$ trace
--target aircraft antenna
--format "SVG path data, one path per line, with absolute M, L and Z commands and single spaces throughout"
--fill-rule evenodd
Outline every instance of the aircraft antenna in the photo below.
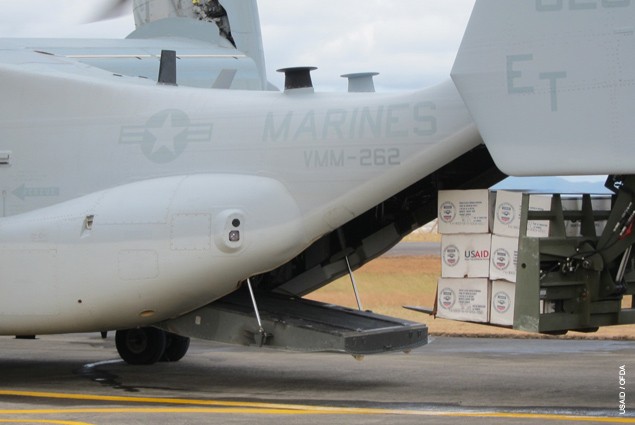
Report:
M 162 50 L 161 54 L 158 81 L 159 84 L 172 85 L 177 86 L 176 56 L 176 52 L 171 50 Z

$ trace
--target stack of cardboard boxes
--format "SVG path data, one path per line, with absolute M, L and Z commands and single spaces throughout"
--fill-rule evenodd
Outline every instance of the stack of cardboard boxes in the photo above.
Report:
M 441 253 L 442 273 L 438 283 L 438 295 L 437 316 L 448 319 L 486 323 L 508 326 L 513 325 L 514 302 L 522 193 L 502 191 L 496 193 L 485 190 L 467 190 L 463 191 L 439 191 L 439 231 L 442 235 Z M 549 236 L 549 222 L 528 222 L 527 235 L 533 237 Z M 530 199 L 530 210 L 550 210 L 551 196 L 532 195 Z

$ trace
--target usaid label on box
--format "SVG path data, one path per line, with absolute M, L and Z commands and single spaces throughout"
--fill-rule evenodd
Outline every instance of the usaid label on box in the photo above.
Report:
M 454 190 L 450 191 L 439 191 L 438 204 L 439 233 L 444 234 L 475 233 L 488 233 L 490 229 L 491 210 L 490 205 L 490 194 L 488 190 Z
M 467 234 L 463 235 L 443 235 L 441 247 L 442 269 L 442 277 L 451 277 L 455 278 L 472 277 L 489 277 L 489 271 L 491 238 L 491 234 Z
M 487 323 L 489 320 L 489 298 L 490 284 L 488 279 L 481 278 L 477 279 L 455 279 L 439 278 L 438 285 L 438 294 L 437 317 L 454 320 Z
M 514 283 L 499 280 L 492 282 L 491 292 L 490 323 L 505 326 L 513 326 L 515 294 L 516 287 Z
M 490 271 L 490 278 L 493 280 L 503 279 L 512 282 L 516 282 L 516 275 L 518 255 L 518 245 L 520 239 L 494 235 L 492 238 L 491 252 Z

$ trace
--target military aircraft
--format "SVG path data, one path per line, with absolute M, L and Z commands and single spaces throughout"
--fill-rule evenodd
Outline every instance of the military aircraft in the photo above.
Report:
M 266 79 L 256 0 L 185 1 L 135 0 L 136 30 L 126 40 L 89 41 L 0 39 L 0 163 L 2 202 L 0 225 L 0 335 L 25 335 L 116 330 L 117 348 L 123 359 L 136 365 L 179 360 L 186 352 L 190 337 L 295 350 L 340 351 L 355 355 L 410 349 L 427 343 L 427 328 L 423 325 L 304 300 L 303 296 L 356 269 L 393 247 L 402 237 L 435 217 L 439 189 L 486 188 L 509 175 L 633 174 L 632 120 L 627 119 L 633 100 L 635 9 L 630 0 L 478 0 L 450 79 L 434 87 L 406 94 L 374 94 L 369 74 L 353 74 L 350 93 L 318 93 L 312 87 L 309 68 L 286 68 L 285 91 L 273 91 Z M 614 177 L 615 189 L 622 197 L 632 196 L 630 179 Z M 622 225 L 632 205 L 611 212 Z M 633 244 L 633 237 L 627 236 L 609 247 Z

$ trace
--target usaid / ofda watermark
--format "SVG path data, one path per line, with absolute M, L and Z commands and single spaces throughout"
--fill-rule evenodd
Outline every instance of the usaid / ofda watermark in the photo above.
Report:
M 619 411 L 619 415 L 626 415 L 626 367 L 627 366 L 623 365 L 619 367 L 619 403 L 618 407 Z

